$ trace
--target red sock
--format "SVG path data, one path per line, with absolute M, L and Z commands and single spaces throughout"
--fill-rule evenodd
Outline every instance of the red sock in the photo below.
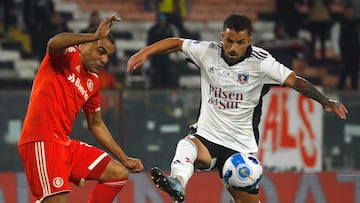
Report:
M 112 203 L 116 195 L 120 192 L 122 188 L 127 182 L 127 178 L 122 178 L 124 179 L 120 179 L 108 180 L 101 183 L 99 182 L 95 187 L 90 196 L 88 203 Z

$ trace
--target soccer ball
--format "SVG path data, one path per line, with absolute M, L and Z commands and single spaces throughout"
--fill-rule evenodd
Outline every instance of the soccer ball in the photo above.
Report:
M 246 191 L 255 188 L 261 180 L 263 172 L 263 169 L 258 159 L 254 156 L 249 154 L 241 153 L 236 153 L 229 157 L 224 164 L 222 172 L 224 186 L 227 188 L 231 187 L 238 190 Z

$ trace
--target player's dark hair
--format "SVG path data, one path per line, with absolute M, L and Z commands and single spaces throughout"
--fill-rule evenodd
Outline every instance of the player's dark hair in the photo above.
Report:
M 107 37 L 108 40 L 113 44 L 115 44 L 115 39 L 111 32 L 110 31 Z M 97 27 L 92 27 L 88 29 L 83 33 L 95 33 L 97 29 Z
M 250 36 L 252 32 L 251 20 L 246 16 L 244 15 L 230 14 L 225 20 L 223 26 L 223 30 L 229 29 L 234 30 L 237 32 L 245 30 L 248 30 Z

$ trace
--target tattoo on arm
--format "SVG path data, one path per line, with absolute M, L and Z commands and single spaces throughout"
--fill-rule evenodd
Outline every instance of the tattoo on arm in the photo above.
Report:
M 299 77 L 297 77 L 294 89 L 305 96 L 310 98 L 320 103 L 320 104 L 325 105 L 329 100 L 329 98 L 324 95 L 319 91 L 308 81 L 303 78 Z

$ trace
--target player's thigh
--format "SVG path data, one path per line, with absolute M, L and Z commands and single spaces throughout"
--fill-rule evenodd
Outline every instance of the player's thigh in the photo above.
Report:
M 118 162 L 114 160 L 111 160 L 107 165 L 100 177 L 100 181 L 110 180 L 115 179 L 124 178 L 128 177 L 128 169 Z
M 107 153 L 102 150 L 98 148 L 83 142 L 78 141 L 74 141 L 76 146 L 74 151 L 74 155 L 73 162 L 74 166 L 71 173 L 71 181 L 77 184 L 81 184 L 81 179 L 88 180 L 101 180 L 99 181 L 109 180 L 127 177 L 128 173 L 127 169 L 123 165 L 116 161 L 111 158 Z
M 191 140 L 197 146 L 198 150 L 197 158 L 195 164 L 195 168 L 200 169 L 207 169 L 211 166 L 212 158 L 210 153 L 206 146 L 197 138 L 194 136 L 190 135 L 185 138 Z
M 259 203 L 259 194 L 252 194 L 245 191 L 241 191 L 230 188 L 228 188 L 229 193 L 230 193 L 234 200 L 234 203 Z
M 61 145 L 56 143 L 50 142 L 33 142 L 25 144 L 19 147 L 19 154 L 22 160 L 24 165 L 24 169 L 30 189 L 35 199 L 42 200 L 50 196 L 57 194 L 66 193 L 70 191 L 70 183 L 68 180 L 70 171 L 70 167 L 68 163 L 69 147 Z

